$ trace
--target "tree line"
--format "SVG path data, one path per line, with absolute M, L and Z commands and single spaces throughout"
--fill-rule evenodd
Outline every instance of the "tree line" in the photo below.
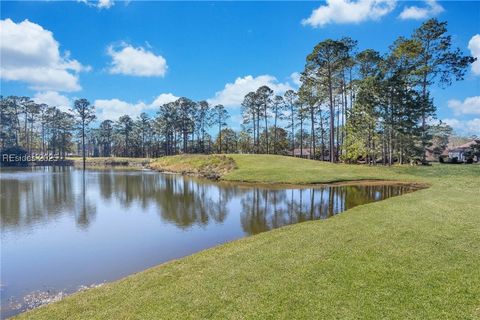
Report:
M 300 77 L 301 84 L 298 90 L 288 90 L 281 96 L 265 85 L 245 95 L 241 107 L 242 117 L 241 130 L 234 130 L 226 125 L 230 112 L 222 105 L 211 105 L 206 101 L 196 101 L 183 97 L 175 101 L 158 106 L 154 117 L 144 113 L 135 118 L 125 115 L 116 120 L 95 121 L 95 107 L 85 99 L 76 100 L 71 111 L 63 111 L 57 107 L 36 103 L 27 97 L 1 97 L 0 130 L 1 147 L 20 146 L 28 152 L 55 153 L 65 156 L 73 153 L 85 156 L 155 157 L 185 153 L 260 153 L 307 156 L 317 160 L 392 164 L 396 162 L 403 163 L 416 159 L 425 160 L 427 149 L 441 154 L 453 129 L 442 123 L 434 124 L 436 108 L 430 91 L 434 85 L 447 86 L 454 81 L 462 80 L 469 66 L 476 60 L 453 47 L 451 37 L 447 32 L 447 23 L 431 18 L 415 30 L 411 36 L 397 38 L 384 54 L 371 49 L 359 51 L 356 40 L 346 37 L 337 40 L 329 39 L 319 42 L 306 58 L 305 67 Z
M 0 135 L 2 149 L 11 146 L 23 147 L 28 153 L 57 154 L 63 156 L 75 154 L 97 157 L 121 156 L 126 157 L 156 157 L 181 153 L 191 153 L 234 152 L 231 146 L 231 130 L 226 130 L 226 121 L 229 116 L 223 105 L 210 106 L 206 101 L 195 102 L 185 97 L 160 106 L 156 116 L 152 117 L 143 112 L 135 119 L 126 114 L 115 121 L 109 120 L 101 121 L 95 128 L 91 125 L 96 119 L 94 106 L 86 99 L 75 100 L 72 109 L 63 112 L 59 107 L 36 103 L 28 97 L 9 96 L 0 98 L 1 106 L 0 118 L 1 122 Z M 214 140 L 208 130 L 217 128 L 217 139 Z

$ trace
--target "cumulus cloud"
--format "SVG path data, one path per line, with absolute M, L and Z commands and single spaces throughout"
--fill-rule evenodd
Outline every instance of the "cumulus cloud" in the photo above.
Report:
M 101 8 L 105 8 L 107 9 L 113 6 L 114 5 L 114 1 L 112 0 L 99 0 L 98 3 L 98 7 Z
M 81 89 L 78 79 L 78 73 L 82 71 L 87 71 L 91 68 L 82 66 L 77 60 L 70 59 L 68 51 L 61 56 L 59 48 L 59 43 L 55 40 L 52 32 L 45 29 L 41 26 L 26 20 L 19 23 L 15 23 L 10 19 L 0 20 L 0 46 L 1 68 L 1 78 L 6 80 L 26 82 L 32 89 L 39 90 L 66 91 L 77 91 Z
M 446 118 L 448 119 L 443 119 L 442 121 L 450 126 L 454 129 L 454 131 L 461 135 L 475 135 L 480 136 L 480 118 L 476 118 L 468 120 L 461 120 L 454 118 Z
M 425 0 L 425 6 L 423 7 L 413 6 L 405 7 L 399 16 L 403 20 L 411 19 L 416 20 L 421 20 L 429 18 L 437 15 L 443 12 L 444 8 L 439 4 L 438 4 L 436 0 Z
M 423 7 L 413 6 L 405 7 L 401 13 L 400 13 L 399 17 L 404 20 L 410 19 L 417 20 L 421 20 L 429 18 L 437 15 L 443 12 L 444 8 L 439 4 L 438 4 L 436 0 L 425 0 L 425 6 Z
M 480 75 L 480 34 L 475 34 L 470 40 L 468 44 L 468 48 L 470 51 L 472 56 L 476 58 L 478 59 L 472 64 L 472 72 L 476 75 Z
M 84 0 L 79 0 L 77 1 L 85 4 L 91 7 L 95 7 L 101 9 L 108 9 L 114 5 L 114 1 L 112 0 L 100 0 L 96 1 Z
M 293 83 L 298 87 L 300 87 L 302 83 L 301 80 L 301 74 L 299 72 L 295 72 L 291 74 L 290 77 Z
M 133 118 L 139 115 L 148 107 L 145 103 L 141 102 L 136 103 L 132 104 L 118 99 L 99 99 L 94 101 L 95 109 L 97 116 L 98 120 L 102 121 L 107 119 L 115 121 L 120 117 L 126 114 Z
M 396 0 L 359 0 L 355 1 L 349 0 L 327 0 L 325 5 L 319 7 L 312 12 L 309 18 L 302 20 L 302 25 L 309 25 L 315 28 L 318 27 L 322 27 L 328 24 L 335 23 L 339 24 L 358 23 L 370 20 L 377 20 L 391 12 L 396 7 Z
M 170 93 L 162 93 L 154 99 L 152 103 L 147 103 L 140 101 L 136 103 L 131 103 L 117 99 L 98 99 L 94 101 L 97 118 L 101 121 L 109 119 L 110 120 L 116 120 L 120 117 L 126 114 L 133 118 L 140 115 L 142 112 L 146 112 L 157 109 L 160 106 L 166 103 L 175 101 L 180 98 Z
M 44 92 L 37 92 L 33 97 L 33 101 L 40 104 L 42 103 L 46 104 L 50 106 L 55 106 L 59 108 L 60 110 L 65 111 L 69 111 L 72 105 L 71 101 L 67 96 L 59 94 L 58 92 L 52 91 L 46 91 Z
M 475 96 L 473 97 L 467 97 L 463 102 L 459 100 L 454 99 L 448 101 L 448 107 L 452 109 L 454 111 L 455 115 L 465 115 L 469 114 L 476 115 L 480 115 L 480 96 Z
M 123 43 L 119 48 L 115 48 L 112 46 L 108 46 L 107 51 L 108 55 L 111 56 L 112 60 L 109 72 L 113 74 L 120 74 L 147 77 L 164 77 L 168 67 L 167 64 L 166 59 L 160 55 L 156 55 L 150 51 L 147 50 L 142 47 L 134 47 Z
M 180 98 L 170 93 L 162 93 L 155 99 L 154 100 L 150 105 L 152 108 L 155 108 L 167 103 L 175 101 Z
M 208 102 L 215 105 L 217 104 L 221 104 L 228 107 L 240 106 L 246 94 L 257 89 L 261 86 L 265 85 L 269 87 L 277 94 L 282 94 L 286 91 L 292 88 L 289 83 L 279 83 L 276 78 L 270 75 L 262 75 L 255 77 L 248 75 L 244 77 L 239 77 L 232 83 L 227 83 L 223 90 L 216 92 L 214 97 L 208 100 Z

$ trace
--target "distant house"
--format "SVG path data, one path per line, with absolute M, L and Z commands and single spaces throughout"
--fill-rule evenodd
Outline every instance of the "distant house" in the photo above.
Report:
M 455 159 L 459 162 L 461 162 L 465 161 L 465 151 L 467 151 L 463 148 L 456 148 L 448 151 L 448 157 L 451 159 Z
M 456 158 L 458 162 L 465 162 L 469 156 L 472 156 L 473 149 L 478 145 L 480 144 L 480 140 L 473 140 L 471 141 L 456 147 L 448 150 L 448 156 L 451 160 L 452 159 Z M 476 161 L 479 161 L 478 156 L 476 156 Z
M 426 151 L 426 160 L 430 162 L 433 161 L 438 161 L 440 156 L 448 156 L 448 151 L 447 149 L 445 150 L 441 153 L 435 152 L 437 151 L 432 148 L 427 148 Z
M 305 148 L 301 149 L 299 148 L 295 148 L 293 151 L 293 155 L 296 157 L 308 158 L 312 158 L 311 157 L 313 153 L 311 149 L 309 148 Z
M 307 148 L 299 149 L 301 148 L 295 148 L 293 151 L 293 156 L 296 157 L 300 157 L 310 159 L 314 159 L 314 158 L 313 149 Z M 317 147 L 316 150 L 316 157 L 315 159 L 320 160 L 321 148 L 322 147 Z M 325 161 L 329 161 L 328 150 L 326 150 L 324 155 L 323 156 L 323 160 Z

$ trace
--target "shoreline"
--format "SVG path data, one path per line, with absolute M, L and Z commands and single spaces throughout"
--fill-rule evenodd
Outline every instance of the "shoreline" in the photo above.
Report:
M 346 165 L 337 165 L 297 159 L 266 156 L 241 156 L 232 156 L 239 167 L 216 182 L 250 187 L 254 185 L 284 188 L 290 186 L 307 187 L 369 184 L 378 185 L 387 183 L 427 185 L 431 188 L 349 209 L 334 219 L 298 223 L 213 247 L 188 256 L 160 264 L 93 289 L 71 295 L 57 303 L 49 304 L 18 315 L 19 319 L 45 319 L 67 314 L 78 320 L 94 311 L 106 319 L 115 319 L 119 312 L 128 315 L 143 313 L 148 307 L 148 315 L 187 318 L 192 315 L 207 317 L 211 309 L 203 309 L 203 305 L 222 305 L 224 296 L 245 315 L 278 315 L 275 302 L 263 312 L 262 301 L 258 301 L 258 290 L 268 292 L 269 296 L 288 297 L 292 291 L 302 300 L 315 295 L 319 301 L 336 301 L 341 298 L 346 303 L 355 304 L 357 300 L 351 293 L 361 289 L 365 299 L 379 308 L 378 313 L 388 309 L 391 315 L 402 317 L 405 307 L 422 312 L 425 303 L 433 304 L 425 318 L 434 318 L 447 310 L 452 314 L 467 316 L 475 302 L 471 298 L 478 289 L 476 246 L 467 245 L 477 237 L 470 232 L 479 222 L 478 217 L 472 213 L 472 200 L 478 196 L 478 166 L 450 166 L 375 168 Z M 383 299 L 390 301 L 390 293 L 402 297 L 403 304 L 378 303 L 379 288 L 388 288 Z M 449 272 L 452 259 L 456 261 L 454 274 L 473 280 L 467 283 L 452 275 L 445 283 L 443 276 L 432 283 L 432 278 Z M 453 302 L 447 306 L 430 297 L 444 296 L 444 286 L 462 288 L 452 293 L 447 301 Z M 311 312 L 319 308 L 315 303 L 303 309 Z M 288 306 L 294 312 L 300 311 L 297 304 L 293 303 Z M 178 304 L 178 301 L 196 301 L 200 304 Z M 326 314 L 333 316 L 336 309 L 327 307 Z M 312 279 L 321 279 L 322 285 L 312 285 Z M 415 255 L 419 259 L 405 259 L 406 253 Z M 403 279 L 404 289 L 396 287 L 399 279 Z M 452 250 L 466 245 L 469 250 Z M 364 285 L 357 287 L 358 279 L 362 279 Z M 194 178 L 205 179 L 201 177 L 183 173 Z M 452 199 L 456 199 L 456 206 L 451 206 Z M 352 313 L 361 311 L 353 306 Z M 315 179 L 323 179 L 322 183 L 315 183 Z M 400 267 L 392 270 L 392 263 Z M 461 310 L 457 301 L 463 301 Z M 282 283 L 273 287 L 269 283 Z M 272 184 L 264 181 L 278 180 Z M 439 238 L 448 240 L 439 243 Z M 243 299 L 236 299 L 240 293 Z M 462 187 L 468 183 L 470 188 Z
M 197 179 L 206 180 L 209 182 L 226 185 L 234 185 L 243 188 L 252 188 L 256 187 L 274 189 L 285 189 L 289 188 L 296 189 L 336 186 L 336 187 L 361 185 L 368 186 L 408 186 L 413 189 L 405 193 L 417 191 L 421 189 L 426 188 L 426 184 L 414 183 L 410 181 L 384 180 L 371 179 L 343 181 L 328 183 L 323 183 L 295 184 L 278 182 L 276 183 L 269 183 L 226 180 L 216 180 L 207 178 L 199 174 L 173 172 L 156 170 L 146 167 L 133 166 L 129 168 L 133 171 L 141 170 L 147 170 L 156 173 L 168 174 Z M 60 290 L 58 294 L 48 295 L 44 292 L 33 292 L 28 295 L 32 305 L 22 312 L 14 316 L 19 316 L 27 312 L 48 306 L 53 303 L 58 302 L 84 291 L 99 287 L 105 285 L 109 285 L 133 277 L 138 274 L 155 270 L 155 269 L 178 261 L 207 251 L 214 250 L 221 246 L 230 244 L 255 235 L 251 235 L 235 239 L 203 249 L 181 257 L 165 261 L 156 265 L 138 271 L 108 282 L 104 282 L 99 284 L 85 285 L 80 286 L 80 289 L 70 292 Z M 122 170 L 126 168 L 116 165 L 108 167 L 99 165 L 87 167 L 88 170 L 104 170 L 115 169 Z M 287 225 L 264 232 L 267 233 L 279 229 L 291 227 L 293 225 Z M 308 220 L 292 224 L 294 225 L 312 222 L 312 220 Z M 76 166 L 77 169 L 81 169 Z

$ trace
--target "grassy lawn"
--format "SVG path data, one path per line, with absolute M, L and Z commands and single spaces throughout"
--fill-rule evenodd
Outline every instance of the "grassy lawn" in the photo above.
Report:
M 436 165 L 429 167 L 374 167 L 347 165 L 337 165 L 277 156 L 231 155 L 238 168 L 223 176 L 224 180 L 275 183 L 317 183 L 364 179 L 383 179 L 421 182 L 431 184 L 430 188 L 378 202 L 356 207 L 330 219 L 292 225 L 236 241 L 158 266 L 106 285 L 75 294 L 61 301 L 20 315 L 20 319 L 299 319 L 480 319 L 480 165 Z
M 320 162 L 290 157 L 284 157 L 269 155 L 256 156 L 246 155 L 229 155 L 234 159 L 237 164 L 238 169 L 225 176 L 225 180 L 235 181 L 277 183 L 307 184 L 312 183 L 324 183 L 371 179 L 376 179 L 389 180 L 393 179 L 408 180 L 418 180 L 417 176 L 408 176 L 406 175 L 398 176 L 397 173 L 409 173 L 409 167 L 401 167 L 391 168 L 356 165 L 333 164 L 326 162 Z

